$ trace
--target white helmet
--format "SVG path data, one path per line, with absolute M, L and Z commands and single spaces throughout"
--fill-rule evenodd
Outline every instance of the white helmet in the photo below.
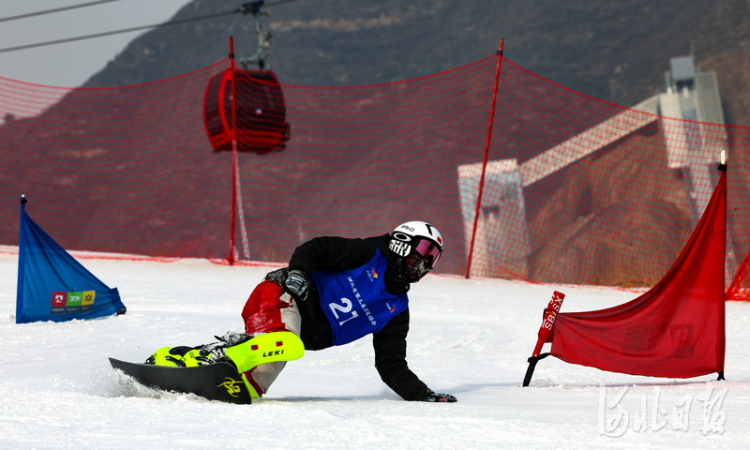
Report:
M 443 247 L 443 240 L 441 234 L 434 226 L 422 221 L 410 221 L 396 227 L 392 233 L 388 249 L 399 256 L 404 263 L 405 272 L 411 282 L 416 282 L 434 268 L 442 253 Z

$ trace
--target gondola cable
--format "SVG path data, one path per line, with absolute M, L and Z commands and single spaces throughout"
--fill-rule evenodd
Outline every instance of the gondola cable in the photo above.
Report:
M 10 21 L 28 18 L 43 15 L 61 12 L 85 7 L 93 6 L 106 3 L 110 3 L 122 0 L 99 0 L 85 3 L 56 8 L 29 13 L 19 15 L 0 18 L 0 23 Z
M 263 1 L 258 0 L 244 4 L 239 8 L 226 12 L 189 18 L 182 19 L 165 22 L 158 24 L 147 25 L 80 36 L 17 46 L 4 48 L 0 49 L 0 53 L 16 51 L 71 42 L 97 38 L 137 31 L 187 23 L 202 20 L 212 19 L 239 13 L 246 14 L 257 14 L 261 7 L 268 7 L 291 2 L 297 0 L 281 0 L 265 5 Z M 112 2 L 117 0 L 108 0 Z

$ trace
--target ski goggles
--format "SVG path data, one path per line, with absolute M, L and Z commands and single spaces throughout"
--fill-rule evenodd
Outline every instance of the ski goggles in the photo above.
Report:
M 414 249 L 429 265 L 431 269 L 434 268 L 441 255 L 441 250 L 439 246 L 434 242 L 426 239 L 422 239 L 415 245 Z

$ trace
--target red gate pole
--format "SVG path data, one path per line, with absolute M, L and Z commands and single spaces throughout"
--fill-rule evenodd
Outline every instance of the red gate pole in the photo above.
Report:
M 231 105 L 232 125 L 231 129 L 232 139 L 232 188 L 230 238 L 230 250 L 227 260 L 229 265 L 233 265 L 235 261 L 234 251 L 235 252 L 236 202 L 237 197 L 236 184 L 238 165 L 236 130 L 237 119 L 236 121 L 235 82 L 234 76 L 235 70 L 234 39 L 230 35 L 230 51 L 229 55 L 230 61 L 230 69 L 232 74 L 231 79 Z
M 504 39 L 501 39 L 497 51 L 497 60 L 492 103 L 489 121 L 483 161 L 478 193 L 477 203 L 472 231 L 472 235 L 469 248 L 467 266 L 465 278 L 469 279 L 471 267 L 480 211 L 486 172 L 486 168 L 488 163 L 489 151 L 492 135 L 492 130 L 494 121 L 498 88 L 503 54 L 504 43 Z
M 528 360 L 529 365 L 522 384 L 523 388 L 529 386 L 536 365 L 538 361 L 548 356 L 549 353 L 542 354 L 541 352 L 544 344 L 547 342 L 552 342 L 554 326 L 557 315 L 560 311 L 565 295 L 564 293 L 554 290 L 552 298 L 549 302 L 543 313 L 543 321 L 538 332 L 538 339 L 534 349 L 532 355 Z

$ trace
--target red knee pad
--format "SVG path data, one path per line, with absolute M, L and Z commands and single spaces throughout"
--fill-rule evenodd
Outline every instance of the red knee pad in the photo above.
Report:
M 265 280 L 258 285 L 253 291 L 247 301 L 242 312 L 242 316 L 245 323 L 245 331 L 249 334 L 267 333 L 273 331 L 286 330 L 281 318 L 280 308 L 281 306 L 280 297 L 282 294 L 282 290 L 280 286 L 269 280 Z

